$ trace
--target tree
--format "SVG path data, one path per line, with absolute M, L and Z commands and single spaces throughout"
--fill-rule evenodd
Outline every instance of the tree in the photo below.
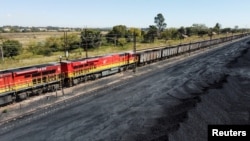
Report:
M 101 40 L 102 42 L 101 38 L 102 36 L 100 32 L 100 31 L 86 29 L 82 32 L 81 33 L 81 47 L 82 47 L 86 50 L 88 48 L 92 48 L 99 47 L 101 44 Z
M 178 31 L 180 34 L 186 34 L 186 31 L 184 27 L 183 26 L 179 28 Z
M 178 29 L 179 34 L 179 38 L 182 39 L 184 39 L 186 36 L 186 30 L 183 26 Z
M 158 27 L 158 32 L 157 33 L 159 34 L 157 34 L 159 38 L 161 32 L 165 29 L 167 25 L 164 21 L 165 21 L 164 16 L 160 13 L 158 14 L 157 15 L 154 19 L 154 24 L 155 22 L 157 29 Z
M 179 33 L 177 29 L 175 28 L 170 28 L 167 30 L 169 30 L 171 37 L 171 39 L 178 39 L 179 37 Z
M 210 28 L 208 31 L 208 37 L 209 35 L 211 41 L 212 37 L 217 33 L 213 32 L 213 28 Z
M 116 25 L 118 26 L 114 26 L 112 30 L 106 35 L 106 39 L 108 43 L 115 43 L 113 44 L 117 45 L 119 38 L 125 38 L 129 36 L 128 34 L 127 27 L 124 25 Z
M 141 29 L 137 28 L 129 28 L 128 33 L 127 42 L 129 42 L 133 41 L 133 36 L 137 36 L 135 37 L 140 39 L 142 35 L 142 33 Z
M 198 31 L 198 35 L 199 37 L 203 37 L 204 35 L 208 34 L 208 30 L 202 29 Z
M 193 33 L 192 27 L 187 27 L 185 28 L 186 34 L 186 35 L 190 36 L 194 34 Z
M 117 36 L 114 32 L 113 29 L 112 31 L 108 32 L 109 33 L 105 35 L 107 36 L 105 36 L 107 41 L 107 43 L 112 43 L 116 45 L 118 44 L 116 44 L 117 40 L 117 39 L 116 35 Z
M 126 38 L 119 38 L 118 41 L 119 45 L 123 47 L 127 42 Z
M 221 24 L 217 23 L 216 24 L 213 29 L 214 31 L 215 32 L 219 34 L 220 34 Z
M 66 39 L 67 45 L 67 49 L 69 50 L 73 50 L 79 48 L 81 40 L 79 36 L 76 34 L 71 34 L 67 35 L 67 41 Z M 61 41 L 64 41 L 64 39 L 65 38 L 61 37 Z
M 31 51 L 33 55 L 37 54 L 39 55 L 48 56 L 53 55 L 51 54 L 55 51 L 53 47 L 55 47 L 55 43 L 49 43 L 50 41 L 48 43 L 48 40 L 45 42 L 38 42 L 32 41 L 28 43 L 28 47 L 27 49 L 30 53 Z M 49 41 L 50 39 L 48 37 Z M 58 37 L 57 40 L 59 39 Z M 51 45 L 53 46 L 50 46 Z
M 112 32 L 113 30 L 113 33 L 117 35 L 117 38 L 124 37 L 127 35 L 127 27 L 124 25 L 116 25 L 118 26 L 114 26 Z
M 27 49 L 30 53 L 31 51 L 33 55 L 37 54 L 38 53 L 38 49 L 39 49 L 37 46 L 37 42 L 33 41 L 30 41 L 27 46 L 29 47 Z
M 19 55 L 22 49 L 22 45 L 19 41 L 15 40 L 6 40 L 8 41 L 4 41 L 2 46 L 3 46 L 4 55 L 5 57 L 9 57 L 13 58 L 13 56 L 15 56 Z
M 51 48 L 48 46 L 46 46 L 46 43 L 42 42 L 37 42 L 35 48 L 36 54 L 45 56 L 49 56 L 53 54 L 51 53 L 53 53 Z
M 201 37 L 208 32 L 209 29 L 208 28 L 205 24 L 193 24 L 191 28 L 192 34 L 193 35 L 197 35 Z
M 172 39 L 173 40 L 180 39 L 180 31 L 178 29 L 174 28 L 169 28 L 165 30 L 164 30 L 161 35 L 164 40 L 165 38 L 165 42 L 168 40 Z
M 52 51 L 50 48 L 46 47 L 42 47 L 41 49 L 40 47 L 38 54 L 41 55 L 47 56 L 51 56 L 53 52 Z
M 148 31 L 144 36 L 144 42 L 154 42 L 155 38 L 157 35 L 157 27 L 153 25 L 150 25 Z
M 141 30 L 138 28 L 129 28 L 128 33 L 129 35 L 133 35 L 135 32 L 135 34 L 137 37 L 141 37 Z
M 53 52 L 57 52 L 56 51 L 62 50 L 63 42 L 60 38 L 56 37 L 48 37 L 50 38 L 46 38 L 45 45 L 45 47 L 49 47 L 47 48 Z
M 239 26 L 237 25 L 235 25 L 234 30 L 233 28 L 232 33 L 235 33 L 239 31 Z
M 226 34 L 231 33 L 232 29 L 230 28 L 223 28 L 222 30 L 221 28 L 221 33 L 228 33 Z
M 167 42 L 167 40 L 171 39 L 171 34 L 170 30 L 166 30 L 168 29 L 164 30 L 161 34 L 161 37 L 166 40 L 164 41 Z

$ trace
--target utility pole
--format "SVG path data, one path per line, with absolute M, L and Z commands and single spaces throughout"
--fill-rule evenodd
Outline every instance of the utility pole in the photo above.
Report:
M 135 31 L 134 29 L 133 38 L 134 44 L 133 45 L 134 59 L 134 67 L 133 72 L 136 73 L 136 36 Z
M 114 40 L 115 44 L 114 42 L 115 48 L 117 44 L 117 35 L 115 35 Z
M 3 46 L 1 45 L 0 44 L 1 48 L 1 56 L 3 62 L 4 60 L 4 55 Z
M 87 47 L 88 44 L 87 39 L 87 30 L 86 27 L 84 32 L 85 40 L 85 48 L 86 58 L 88 58 L 88 53 L 87 49 L 88 45 Z
M 1 39 L 3 39 L 0 35 L 0 37 L 1 45 L 0 43 L 1 49 L 1 55 L 2 61 L 4 61 L 4 57 L 3 44 L 3 40 Z
M 67 31 L 64 31 L 64 51 L 66 59 L 68 60 L 68 55 L 67 48 L 68 44 L 67 35 Z
M 64 77 L 62 72 L 61 70 L 60 76 L 61 74 L 60 79 L 60 83 L 61 87 L 62 95 L 64 95 L 63 84 L 64 86 L 63 79 Z M 59 56 L 59 60 L 61 66 L 62 64 L 62 56 Z M 56 96 L 57 98 L 57 94 L 56 92 Z

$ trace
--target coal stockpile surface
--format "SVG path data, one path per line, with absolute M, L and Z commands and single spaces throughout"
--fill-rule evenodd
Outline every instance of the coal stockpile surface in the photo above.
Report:
M 32 140 L 55 141 L 67 140 L 74 141 L 140 141 L 169 141 L 188 141 L 192 140 L 203 141 L 207 140 L 207 124 L 250 124 L 250 87 L 250 45 L 246 42 L 250 39 L 246 39 L 239 42 L 231 44 L 197 56 L 182 62 L 172 65 L 160 68 L 154 71 L 140 75 L 135 75 L 133 79 L 129 79 L 127 83 L 118 87 L 97 92 L 93 95 L 84 97 L 81 101 L 42 117 L 23 124 L 17 125 L 12 129 L 8 131 L 0 133 L 0 139 L 4 141 L 21 141 Z M 145 68 L 138 68 L 139 72 Z
M 230 125 L 250 125 L 250 48 L 249 44 L 247 48 L 242 50 L 239 56 L 238 56 L 228 63 L 220 74 L 219 79 L 216 83 L 211 83 L 208 87 L 204 89 L 205 93 L 196 97 L 196 103 L 194 101 L 195 107 L 188 112 L 187 117 L 185 121 L 179 124 L 179 128 L 177 131 L 170 134 L 168 139 L 172 141 L 191 141 L 189 140 L 206 141 L 207 139 L 207 124 Z

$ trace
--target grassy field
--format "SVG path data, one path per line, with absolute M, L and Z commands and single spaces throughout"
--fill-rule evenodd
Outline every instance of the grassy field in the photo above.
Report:
M 39 55 L 34 55 L 31 53 L 24 50 L 22 54 L 13 58 L 5 58 L 5 60 L 4 61 L 0 60 L 0 70 L 25 66 L 29 66 L 35 64 L 39 64 L 51 62 L 58 62 L 59 60 L 59 56 L 64 56 L 64 52 L 56 52 L 52 54 L 54 55 L 48 56 L 50 57 Z M 35 32 L 33 33 L 1 33 L 0 36 L 4 37 L 6 39 L 17 40 L 23 44 L 23 48 L 26 48 L 28 44 L 32 41 L 37 42 L 41 42 L 46 40 L 46 38 L 51 37 L 59 37 L 63 36 L 64 32 Z M 174 45 L 187 43 L 204 40 L 209 39 L 209 37 L 205 36 L 201 38 L 197 36 L 193 36 L 182 40 L 170 40 L 166 41 L 162 40 L 156 40 L 155 43 L 143 43 L 137 42 L 136 45 L 137 50 L 156 47 L 163 46 L 170 46 Z M 88 57 L 93 56 L 103 55 L 107 54 L 120 52 L 131 51 L 133 50 L 133 43 L 130 43 L 122 47 L 118 46 L 102 46 L 96 49 L 94 49 L 88 50 Z M 85 51 L 80 48 L 69 52 L 69 59 L 85 58 Z M 217 38 L 222 37 L 227 35 L 216 35 L 212 38 Z M 71 34 L 69 31 L 68 35 Z M 63 58 L 64 60 L 67 58 Z
M 46 38 L 51 37 L 59 37 L 63 36 L 64 33 L 62 32 L 29 32 L 25 33 L 0 33 L 0 36 L 4 37 L 5 39 L 18 40 L 21 44 L 22 42 L 22 44 L 24 48 L 27 47 L 28 43 L 32 41 L 38 42 L 42 42 L 45 41 Z

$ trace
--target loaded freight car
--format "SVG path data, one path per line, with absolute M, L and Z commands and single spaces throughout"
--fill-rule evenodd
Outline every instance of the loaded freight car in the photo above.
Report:
M 144 65 L 148 63 L 150 63 L 154 61 L 156 61 L 160 59 L 161 59 L 161 49 L 153 49 L 155 50 L 151 50 L 141 51 L 137 53 L 137 54 L 139 58 L 138 59 L 138 63 L 142 65 Z
M 183 44 L 179 46 L 178 49 L 178 54 L 181 54 L 189 52 L 191 44 Z
M 78 83 L 92 79 L 92 80 L 119 72 L 125 70 L 129 68 L 135 63 L 136 59 L 134 54 L 132 53 L 122 53 L 118 54 L 113 54 L 109 55 L 90 58 L 86 59 L 82 59 L 67 61 L 62 61 L 61 64 L 62 69 L 62 73 L 65 74 L 64 84 L 68 86 L 70 86 L 78 84 Z
M 167 47 L 162 49 L 162 58 L 167 58 L 177 55 L 178 51 L 178 46 L 173 46 L 175 47 Z
M 190 47 L 190 51 L 194 51 L 199 49 L 200 47 L 200 42 L 193 42 L 195 43 L 191 43 Z

